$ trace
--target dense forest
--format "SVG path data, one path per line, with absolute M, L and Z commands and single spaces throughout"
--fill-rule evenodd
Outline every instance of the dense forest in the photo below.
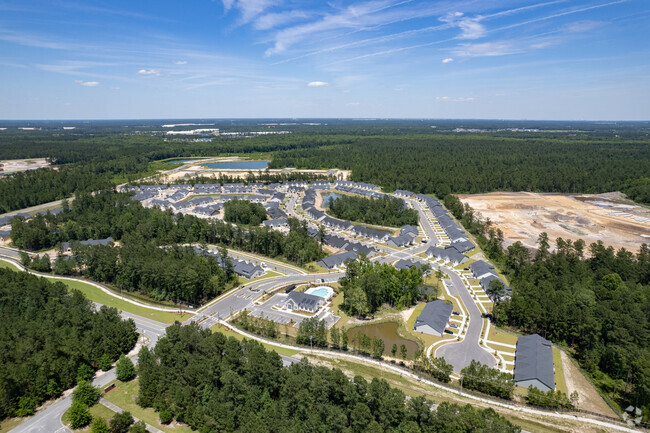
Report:
M 13 219 L 11 237 L 15 246 L 25 249 L 36 250 L 55 247 L 62 242 L 92 239 L 103 239 L 110 237 L 117 241 L 129 234 L 145 243 L 151 241 L 160 246 L 165 245 L 197 243 L 218 244 L 272 257 L 280 256 L 300 265 L 320 259 L 324 256 L 316 240 L 311 238 L 305 226 L 295 219 L 289 218 L 290 233 L 286 234 L 263 227 L 251 227 L 245 228 L 218 220 L 208 220 L 192 216 L 178 215 L 155 208 L 145 208 L 138 202 L 130 199 L 128 194 L 107 191 L 96 195 L 82 194 L 74 200 L 66 210 L 56 215 L 37 216 L 27 222 L 17 217 Z
M 137 338 L 133 320 L 123 321 L 115 308 L 103 307 L 96 312 L 91 303 L 77 290 L 69 290 L 60 282 L 54 283 L 29 274 L 0 268 L 0 315 L 2 319 L 0 326 L 0 366 L 0 418 L 29 415 L 45 400 L 59 396 L 63 391 L 74 386 L 80 376 L 85 377 L 98 367 L 102 358 L 114 361 L 122 354 L 132 349 Z
M 268 218 L 266 211 L 263 205 L 245 200 L 230 200 L 224 204 L 224 220 L 232 223 L 246 225 L 257 226 L 259 225 Z
M 288 166 L 315 169 L 334 167 L 353 170 L 351 180 L 370 182 L 380 185 L 386 190 L 405 189 L 420 193 L 434 193 L 440 197 L 453 193 L 477 193 L 498 190 L 514 191 L 571 192 L 594 193 L 621 190 L 628 180 L 646 176 L 650 171 L 650 149 L 647 138 L 606 138 L 597 136 L 553 137 L 541 135 L 518 138 L 511 136 L 487 134 L 423 134 L 392 136 L 350 137 L 349 143 L 306 149 L 295 149 L 275 153 L 270 167 L 275 168 Z
M 337 168 L 352 170 L 352 180 L 376 183 L 388 190 L 405 189 L 444 196 L 449 193 L 474 193 L 498 190 L 589 193 L 624 190 L 634 196 L 640 195 L 638 182 L 650 172 L 650 151 L 647 138 L 631 131 L 616 137 L 610 134 L 593 133 L 577 135 L 543 133 L 518 135 L 506 133 L 462 134 L 447 132 L 425 132 L 421 127 L 361 128 L 357 126 L 345 128 L 322 128 L 309 131 L 299 128 L 296 134 L 262 136 L 246 139 L 218 137 L 209 142 L 163 140 L 162 136 L 147 132 L 124 134 L 123 130 L 107 128 L 89 132 L 68 134 L 42 131 L 28 134 L 4 132 L 0 138 L 0 159 L 40 157 L 49 158 L 59 170 L 44 169 L 0 180 L 0 212 L 42 203 L 83 191 L 95 190 L 153 174 L 156 167 L 150 164 L 165 158 L 228 155 L 272 155 L 271 168 L 297 167 L 326 169 Z
M 361 222 L 373 225 L 400 227 L 404 225 L 412 225 L 417 226 L 418 222 L 418 212 L 413 209 L 406 208 L 403 200 L 398 198 L 387 196 L 378 199 L 347 195 L 343 195 L 333 200 L 330 197 L 329 207 L 326 212 L 338 218 L 349 221 Z
M 420 300 L 426 299 L 426 296 L 421 294 L 419 290 L 423 282 L 423 270 L 416 267 L 399 270 L 390 265 L 377 262 L 371 262 L 363 256 L 359 261 L 348 261 L 345 276 L 340 279 L 341 289 L 344 295 L 344 299 L 341 306 L 348 314 L 363 317 L 374 314 L 382 305 L 387 304 L 398 309 L 408 307 Z
M 445 403 L 440 404 L 436 410 L 431 411 L 431 403 L 420 396 L 407 401 L 403 392 L 390 386 L 385 380 L 374 378 L 370 383 L 359 375 L 350 381 L 341 370 L 314 366 L 305 361 L 284 369 L 278 353 L 266 351 L 259 342 L 248 340 L 240 341 L 193 326 L 182 326 L 176 324 L 168 327 L 166 336 L 160 339 L 154 349 L 142 348 L 139 357 L 139 390 L 138 403 L 144 407 L 154 407 L 162 417 L 183 422 L 200 431 L 247 432 L 263 433 L 268 432 L 339 432 L 343 433 L 372 432 L 429 432 L 454 433 L 487 431 L 516 432 L 521 430 L 491 409 L 482 410 Z

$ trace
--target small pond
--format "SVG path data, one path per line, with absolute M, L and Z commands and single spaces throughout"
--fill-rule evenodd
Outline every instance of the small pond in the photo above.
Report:
M 220 162 L 203 164 L 207 167 L 214 169 L 228 169 L 251 170 L 262 170 L 267 168 L 270 162 L 271 161 L 238 161 L 234 162 Z
M 383 340 L 385 345 L 384 354 L 390 356 L 393 344 L 397 344 L 398 351 L 395 357 L 400 358 L 400 348 L 403 343 L 407 349 L 407 358 L 413 358 L 415 352 L 419 349 L 419 345 L 416 341 L 403 338 L 398 333 L 398 322 L 384 322 L 381 323 L 356 326 L 348 330 L 348 336 L 349 340 L 348 345 L 353 348 L 357 347 L 358 333 L 364 334 L 371 338 L 377 337 Z
M 323 193 L 322 196 L 323 200 L 322 207 L 323 209 L 329 208 L 329 201 L 330 199 L 334 200 L 341 197 L 340 194 L 338 194 L 333 192 L 329 192 L 327 193 Z

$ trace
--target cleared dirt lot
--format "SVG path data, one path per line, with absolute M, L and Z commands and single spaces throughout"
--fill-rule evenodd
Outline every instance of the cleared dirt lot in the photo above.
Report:
M 50 165 L 48 161 L 44 158 L 32 158 L 30 159 L 4 160 L 0 160 L 0 173 L 7 173 L 39 169 Z
M 465 195 L 458 195 L 462 202 L 468 204 L 485 219 L 489 218 L 495 225 L 503 231 L 506 245 L 519 241 L 526 246 L 535 248 L 538 235 L 542 232 L 546 232 L 553 243 L 559 237 L 572 240 L 583 239 L 588 245 L 599 240 L 617 249 L 624 248 L 637 253 L 642 243 L 650 243 L 650 210 L 627 200 L 619 193 L 592 195 L 545 194 L 522 192 L 496 192 L 487 194 Z

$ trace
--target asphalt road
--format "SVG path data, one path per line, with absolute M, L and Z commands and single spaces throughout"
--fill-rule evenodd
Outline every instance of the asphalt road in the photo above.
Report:
M 497 367 L 496 360 L 493 355 L 479 345 L 480 336 L 482 328 L 482 316 L 480 311 L 474 302 L 470 294 L 457 274 L 449 272 L 449 268 L 439 267 L 450 276 L 450 280 L 447 280 L 450 293 L 460 297 L 469 315 L 470 319 L 469 325 L 464 339 L 460 342 L 445 344 L 438 348 L 435 352 L 435 357 L 444 357 L 446 361 L 453 365 L 454 372 L 459 373 L 462 369 L 470 364 L 472 360 L 476 360 L 491 367 Z

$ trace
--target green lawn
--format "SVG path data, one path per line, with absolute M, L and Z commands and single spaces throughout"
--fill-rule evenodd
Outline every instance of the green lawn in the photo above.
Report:
M 517 339 L 518 337 L 515 335 L 507 332 L 501 329 L 496 328 L 495 326 L 491 326 L 488 338 L 491 341 L 498 342 L 510 345 L 516 345 Z M 507 347 L 497 346 L 501 350 L 514 351 L 514 349 L 506 348 Z
M 107 421 L 116 413 L 102 404 L 98 403 L 89 408 L 90 415 L 92 415 L 93 419 L 98 417 L 103 418 Z M 69 414 L 70 408 L 62 416 L 61 420 L 68 428 L 72 428 L 69 425 Z M 75 431 L 83 431 L 85 428 L 74 430 Z
M 243 340 L 244 336 L 234 331 L 219 324 L 215 324 L 210 328 L 212 332 L 219 332 L 223 334 L 228 337 L 233 337 L 238 340 Z M 298 350 L 290 349 L 279 347 L 271 344 L 265 343 L 261 343 L 266 349 L 271 351 L 275 351 L 279 354 L 287 356 L 292 356 L 301 352 Z M 281 326 L 278 331 L 282 334 L 284 334 L 284 330 Z
M 94 286 L 78 281 L 74 281 L 63 279 L 55 278 L 51 281 L 59 281 L 71 288 L 79 290 L 89 299 L 95 302 L 105 305 L 117 308 L 121 310 L 164 323 L 174 323 L 175 320 L 181 321 L 187 319 L 190 315 L 186 314 L 181 315 L 177 313 L 171 313 L 147 308 L 135 305 L 112 296 L 106 293 Z
M 19 271 L 20 269 L 15 265 L 11 262 L 3 261 L 5 260 L 0 260 L 0 268 L 5 268 L 10 269 L 15 271 Z
M 160 424 L 158 415 L 153 408 L 142 408 L 135 403 L 139 390 L 138 380 L 136 379 L 125 383 L 119 381 L 115 381 L 116 388 L 107 394 L 102 395 L 104 398 L 124 410 L 129 411 L 132 415 L 161 430 L 170 433 L 190 433 L 194 431 L 186 425 L 172 425 L 168 426 Z
M 561 356 L 560 349 L 556 347 L 553 347 L 553 361 L 555 372 L 556 390 L 561 391 L 568 396 L 568 389 L 566 384 Z

